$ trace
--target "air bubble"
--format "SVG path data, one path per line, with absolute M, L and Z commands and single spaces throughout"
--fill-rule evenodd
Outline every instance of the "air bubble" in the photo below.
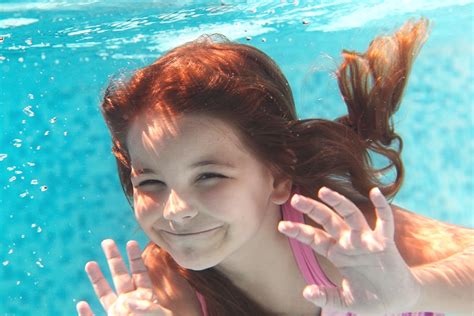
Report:
M 16 139 L 12 140 L 14 141 L 13 147 L 14 146 L 18 148 L 22 146 L 22 140 L 20 139 Z
M 11 248 L 8 252 L 9 255 L 13 253 L 15 251 L 12 249 Z
M 28 97 L 30 100 L 34 99 L 34 95 L 30 93 L 29 92 Z
M 21 64 L 22 63 L 24 62 L 24 58 L 23 57 L 19 57 L 18 60 Z
M 31 112 L 31 107 L 33 106 L 28 106 L 24 108 L 23 111 L 26 114 L 30 117 L 32 117 L 36 114 L 32 111 Z
M 44 60 L 46 59 L 46 57 L 45 53 L 41 53 L 41 59 Z
M 28 191 L 25 192 L 20 194 L 19 196 L 22 198 L 26 197 L 29 193 Z M 22 238 L 24 238 L 23 236 Z
M 69 135 L 68 134 L 68 132 L 66 131 L 62 134 L 65 136 Z
M 3 266 L 7 266 L 9 263 L 9 261 L 7 260 L 5 261 L 3 261 Z
M 51 131 L 45 131 L 44 136 L 48 136 L 50 132 Z

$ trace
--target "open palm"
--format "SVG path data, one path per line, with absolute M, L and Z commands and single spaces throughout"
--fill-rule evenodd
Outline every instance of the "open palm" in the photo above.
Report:
M 104 277 L 99 266 L 96 262 L 88 262 L 85 268 L 95 292 L 102 306 L 109 316 L 141 315 L 156 316 L 172 316 L 171 311 L 159 305 L 158 299 L 153 289 L 150 277 L 142 259 L 140 249 L 136 241 L 129 241 L 127 244 L 127 250 L 132 276 L 129 275 L 127 268 L 114 241 L 109 239 L 102 242 L 102 247 L 106 256 L 113 280 L 117 293 L 114 292 Z M 93 312 L 87 302 L 82 301 L 77 304 L 78 316 L 92 316 Z
M 375 207 L 377 218 L 376 226 L 373 231 L 368 224 L 362 212 L 356 205 L 340 194 L 324 187 L 319 192 L 318 196 L 325 204 L 303 196 L 295 194 L 291 201 L 292 206 L 323 226 L 324 230 L 308 225 L 287 221 L 281 221 L 278 227 L 279 231 L 308 245 L 318 253 L 329 259 L 336 267 L 343 276 L 342 287 L 338 288 L 310 285 L 305 288 L 303 293 L 305 298 L 317 305 L 335 311 L 359 313 L 363 315 L 377 315 L 405 311 L 415 304 L 419 295 L 420 287 L 410 269 L 401 256 L 394 241 L 394 223 L 392 211 L 390 206 L 377 187 L 370 191 L 370 198 Z

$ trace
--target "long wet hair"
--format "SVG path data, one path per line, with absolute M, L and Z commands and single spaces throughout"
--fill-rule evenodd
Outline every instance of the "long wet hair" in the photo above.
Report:
M 127 80 L 112 80 L 104 95 L 101 110 L 112 137 L 112 151 L 116 159 L 119 176 L 124 193 L 133 209 L 133 190 L 130 178 L 131 162 L 125 139 L 132 120 L 138 115 L 149 114 L 166 119 L 189 113 L 205 114 L 223 120 L 237 129 L 243 142 L 253 154 L 275 172 L 292 180 L 293 185 L 298 186 L 302 194 L 317 200 L 317 192 L 322 185 L 336 190 L 356 203 L 366 215 L 372 211 L 367 192 L 376 185 L 388 199 L 392 199 L 402 184 L 404 171 L 401 159 L 402 139 L 394 130 L 392 116 L 399 107 L 413 62 L 428 35 L 428 20 L 408 21 L 392 36 L 380 36 L 374 39 L 365 53 L 343 50 L 343 60 L 336 72 L 339 88 L 349 113 L 333 120 L 317 119 L 298 119 L 290 86 L 276 63 L 266 54 L 254 47 L 229 41 L 223 35 L 202 36 L 196 40 L 172 49 L 150 65 L 138 70 Z M 145 250 L 145 262 L 154 281 L 153 267 L 164 260 L 205 297 L 209 316 L 232 315 L 268 315 L 271 314 L 237 287 L 224 275 L 214 268 L 198 271 L 185 269 L 176 264 L 169 254 L 150 241 Z M 373 154 L 385 157 L 388 163 L 381 168 L 374 165 Z M 390 173 L 393 179 L 387 182 L 383 176 Z

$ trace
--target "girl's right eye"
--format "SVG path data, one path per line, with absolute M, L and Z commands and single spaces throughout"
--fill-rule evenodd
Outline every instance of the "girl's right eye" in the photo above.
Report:
M 139 187 L 146 185 L 149 185 L 154 183 L 159 184 L 164 184 L 160 181 L 154 180 L 146 180 L 141 182 L 136 186 Z

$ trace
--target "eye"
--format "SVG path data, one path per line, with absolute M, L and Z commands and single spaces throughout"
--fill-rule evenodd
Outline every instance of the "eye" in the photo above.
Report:
M 163 184 L 163 182 L 156 180 L 146 180 L 141 182 L 136 186 L 138 187 L 145 186 L 143 185 L 159 184 Z
M 226 178 L 225 176 L 215 173 L 203 173 L 198 177 L 196 181 L 205 180 L 215 178 Z

